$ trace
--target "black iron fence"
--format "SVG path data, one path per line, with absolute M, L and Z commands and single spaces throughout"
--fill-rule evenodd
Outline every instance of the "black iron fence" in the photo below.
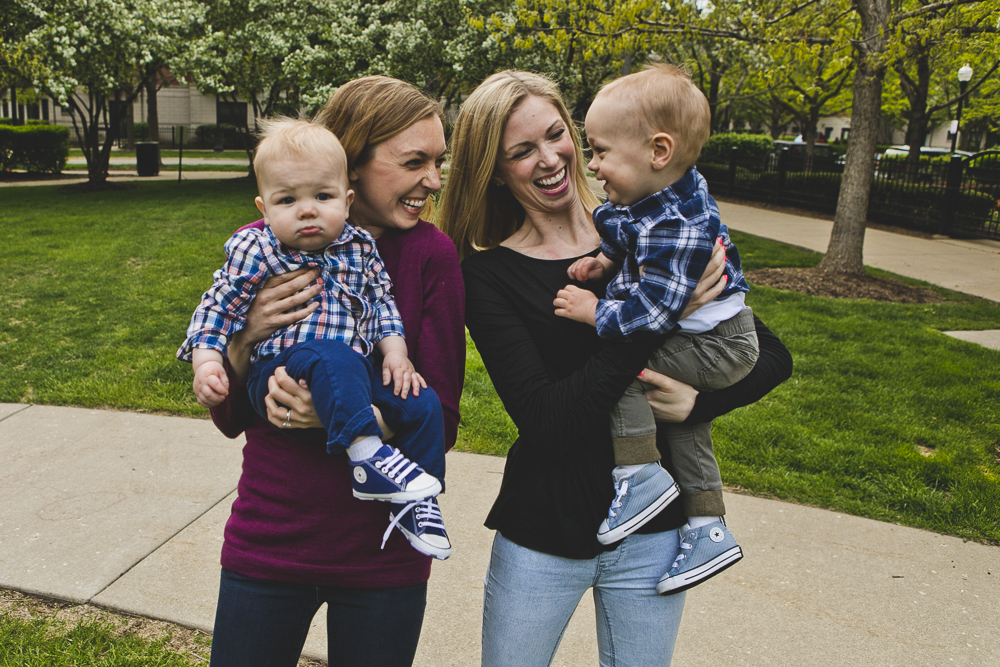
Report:
M 909 167 L 904 156 L 881 159 L 876 163 L 869 204 L 868 220 L 929 232 L 959 237 L 1000 238 L 1000 151 L 989 151 L 971 156 L 932 159 L 924 157 L 916 168 Z M 784 150 L 761 160 L 742 160 L 734 153 L 727 164 L 699 163 L 698 168 L 707 180 L 713 193 L 833 213 L 836 209 L 843 167 L 837 158 L 812 157 Z

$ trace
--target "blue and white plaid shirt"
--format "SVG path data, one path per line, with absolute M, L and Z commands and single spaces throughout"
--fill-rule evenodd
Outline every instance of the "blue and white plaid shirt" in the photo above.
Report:
M 191 361 L 193 348 L 214 349 L 224 353 L 230 337 L 245 326 L 246 314 L 257 292 L 270 276 L 287 273 L 303 267 L 320 267 L 324 287 L 315 299 L 321 304 L 308 318 L 277 331 L 255 347 L 251 361 L 271 356 L 292 345 L 312 339 L 335 339 L 347 344 L 360 354 L 368 356 L 377 342 L 387 335 L 403 336 L 402 320 L 390 291 L 391 283 L 370 233 L 346 223 L 344 230 L 337 240 L 320 252 L 303 252 L 281 244 L 267 226 L 262 229 L 248 228 L 238 232 L 225 244 L 227 259 L 222 269 L 214 273 L 214 284 L 204 295 L 192 318 L 185 341 L 176 354 L 180 360 Z
M 601 252 L 622 268 L 607 288 L 607 298 L 598 302 L 595 327 L 602 338 L 631 340 L 634 336 L 664 334 L 675 327 L 709 261 L 717 238 L 723 239 L 727 257 L 725 270 L 730 280 L 716 302 L 740 292 L 749 292 L 749 287 L 743 277 L 739 255 L 729 237 L 727 227 L 720 222 L 718 209 L 703 178 L 693 166 L 682 178 L 669 187 L 630 206 L 617 206 L 607 201 L 594 211 L 594 223 L 601 236 Z

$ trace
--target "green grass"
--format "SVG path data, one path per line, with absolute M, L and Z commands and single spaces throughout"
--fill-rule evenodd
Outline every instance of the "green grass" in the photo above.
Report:
M 942 335 L 940 330 L 1000 328 L 1000 306 L 938 288 L 948 301 L 928 306 L 825 299 L 754 286 L 748 302 L 793 352 L 795 367 L 793 378 L 756 404 L 716 420 L 715 441 L 725 483 L 755 493 L 993 543 L 1000 543 L 1000 353 Z M 173 359 L 194 305 L 223 259 L 222 244 L 237 226 L 257 218 L 252 185 L 234 181 L 147 182 L 124 191 L 83 194 L 48 188 L 5 187 L 0 219 L 0 256 L 6 269 L 0 302 L 0 402 L 101 406 L 202 416 L 190 390 L 191 368 Z M 517 434 L 498 401 L 475 349 L 470 342 L 459 449 L 503 456 Z M 815 266 L 821 255 L 734 232 L 747 270 L 776 266 Z
M 185 653 L 175 653 L 168 648 L 166 639 L 149 639 L 118 633 L 111 624 L 88 620 L 70 624 L 56 618 L 46 617 L 27 619 L 0 616 L 0 667 L 77 667 L 83 665 L 95 667 L 187 667 L 206 664 L 204 657 L 195 658 Z
M 247 159 L 247 155 L 246 151 L 240 150 L 228 150 L 221 153 L 216 153 L 211 150 L 193 149 L 184 148 L 184 155 L 190 157 L 196 157 L 202 159 Z M 136 158 L 136 151 L 112 150 L 111 157 L 123 158 L 127 157 Z M 162 158 L 176 158 L 179 154 L 179 150 L 161 149 L 160 154 Z M 81 158 L 85 156 L 81 149 L 70 149 L 69 157 Z

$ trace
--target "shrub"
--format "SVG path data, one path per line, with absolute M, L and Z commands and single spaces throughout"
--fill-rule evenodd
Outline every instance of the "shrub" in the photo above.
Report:
M 65 165 L 69 152 L 69 129 L 63 126 L 49 125 L 27 125 L 23 126 L 0 126 L 0 170 L 23 169 L 29 172 L 44 172 L 59 173 Z
M 748 160 L 764 160 L 774 151 L 772 139 L 767 135 L 757 135 L 737 133 L 720 133 L 711 136 L 705 144 L 698 162 L 728 163 L 735 147 L 737 159 L 741 161 Z
M 211 124 L 198 126 L 195 130 L 195 138 L 198 145 L 203 148 L 214 148 L 218 139 L 218 133 L 221 129 L 221 142 L 224 149 L 239 150 L 245 150 L 247 143 L 252 149 L 256 144 L 256 139 L 252 134 L 248 135 L 246 131 L 233 125 L 223 124 L 219 125 Z

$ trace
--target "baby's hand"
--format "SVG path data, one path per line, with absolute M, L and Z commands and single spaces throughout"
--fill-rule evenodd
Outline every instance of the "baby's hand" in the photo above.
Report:
M 596 257 L 583 257 L 574 262 L 568 269 L 567 272 L 570 278 L 579 282 L 586 282 L 590 280 L 596 280 L 602 278 L 605 274 L 606 268 Z
M 207 361 L 195 368 L 193 387 L 198 403 L 204 407 L 211 408 L 216 406 L 223 402 L 228 395 L 229 387 L 229 381 L 222 363 L 214 361 Z
M 390 382 L 394 382 L 393 394 L 406 399 L 411 388 L 414 396 L 418 396 L 421 388 L 426 388 L 427 384 L 420 374 L 416 372 L 412 363 L 405 353 L 393 351 L 386 354 L 384 358 L 382 367 L 383 385 L 389 386 Z
M 572 320 L 596 326 L 596 308 L 599 300 L 592 292 L 572 285 L 568 285 L 558 292 L 553 304 L 556 308 L 555 314 Z

